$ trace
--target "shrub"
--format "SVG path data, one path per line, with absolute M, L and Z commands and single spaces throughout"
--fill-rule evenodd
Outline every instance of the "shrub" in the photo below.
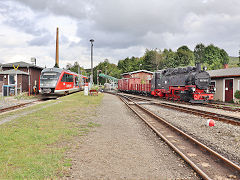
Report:
M 238 90 L 237 89 L 234 95 L 235 98 L 240 100 L 240 91 Z

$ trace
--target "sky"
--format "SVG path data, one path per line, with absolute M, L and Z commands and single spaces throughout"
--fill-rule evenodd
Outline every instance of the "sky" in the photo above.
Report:
M 240 0 L 70 0 L 0 0 L 0 63 L 6 63 L 20 61 L 30 62 L 31 57 L 35 57 L 37 61 L 37 66 L 48 67 L 54 67 L 55 61 L 56 27 L 59 27 L 59 45 L 60 67 L 66 67 L 67 63 L 73 64 L 76 60 L 83 68 L 90 68 L 91 64 L 90 58 L 91 48 L 90 39 L 94 39 L 93 48 L 93 56 L 94 66 L 106 59 L 111 63 L 116 63 L 121 59 L 134 56 L 139 57 L 143 56 L 146 48 L 151 49 L 157 48 L 162 50 L 165 48 L 175 50 L 182 45 L 186 45 L 193 50 L 197 43 L 202 43 L 206 45 L 213 44 L 221 48 L 225 49 L 230 56 L 237 56 L 240 49 Z

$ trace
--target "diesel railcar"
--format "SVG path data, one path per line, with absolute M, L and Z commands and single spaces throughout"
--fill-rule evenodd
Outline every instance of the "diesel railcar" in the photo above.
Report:
M 44 96 L 55 96 L 64 95 L 82 90 L 83 88 L 86 77 L 73 72 L 69 71 L 59 68 L 46 68 L 41 71 L 40 79 L 39 92 Z

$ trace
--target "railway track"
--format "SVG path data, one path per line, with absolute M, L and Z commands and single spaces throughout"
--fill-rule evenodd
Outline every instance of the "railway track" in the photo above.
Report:
M 152 101 L 150 100 L 143 102 L 137 102 L 133 101 L 130 97 L 125 95 L 119 94 L 120 99 L 134 112 L 150 127 L 154 130 L 156 134 L 162 138 L 166 143 L 186 161 L 197 173 L 201 178 L 206 179 L 240 179 L 240 167 L 224 157 L 185 133 L 176 127 L 172 125 L 162 118 L 161 118 L 152 112 L 141 106 L 141 104 L 146 103 L 152 103 Z
M 23 103 L 16 105 L 4 108 L 0 109 L 0 114 L 4 112 L 5 112 L 16 109 L 23 107 L 27 105 L 32 104 L 36 102 L 40 101 L 42 100 L 38 100 L 34 101 L 25 103 Z
M 140 101 L 146 101 L 151 102 L 151 103 L 165 108 L 172 109 L 179 111 L 188 113 L 211 119 L 218 120 L 216 121 L 221 121 L 230 124 L 240 126 L 240 118 L 235 117 L 211 112 L 198 109 L 182 106 L 177 104 L 173 104 L 165 102 L 158 102 L 153 99 L 139 96 L 129 95 L 125 94 L 125 96 L 127 96 L 131 98 L 136 99 Z

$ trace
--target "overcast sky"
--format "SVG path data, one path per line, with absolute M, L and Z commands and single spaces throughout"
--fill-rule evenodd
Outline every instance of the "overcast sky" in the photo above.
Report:
M 0 0 L 0 63 L 5 63 L 19 61 L 30 62 L 31 57 L 36 57 L 37 61 L 37 65 L 51 67 L 55 65 L 55 41 L 56 27 L 59 27 L 60 45 L 60 67 L 65 67 L 67 63 L 72 63 L 77 61 L 85 68 L 90 68 L 90 39 L 94 39 L 94 66 L 100 62 L 107 58 L 112 63 L 116 63 L 121 59 L 128 57 L 135 56 L 139 57 L 143 55 L 146 48 L 152 49 L 155 48 L 161 49 L 168 48 L 175 50 L 182 45 L 186 45 L 193 50 L 196 44 L 201 42 L 207 45 L 211 43 L 226 50 L 229 55 L 234 56 L 238 56 L 238 51 L 240 48 L 240 0 L 70 0 Z

